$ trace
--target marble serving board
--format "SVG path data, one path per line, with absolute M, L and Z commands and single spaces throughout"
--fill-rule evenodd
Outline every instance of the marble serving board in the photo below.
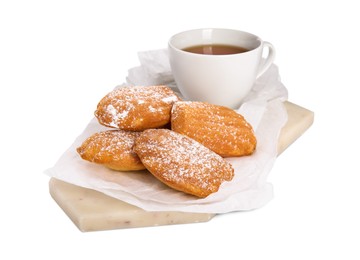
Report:
M 170 212 L 149 212 L 142 209 L 106 195 L 97 191 L 80 187 L 51 177 L 49 184 L 50 194 L 57 203 L 79 229 L 84 232 L 127 228 L 144 227 L 175 224 L 181 224 L 201 222 L 206 222 L 213 218 L 216 214 L 200 213 Z M 312 125 L 314 118 L 314 113 L 309 110 L 290 102 L 284 102 L 288 113 L 288 120 L 281 132 L 278 143 L 278 154 L 280 154 L 299 137 Z

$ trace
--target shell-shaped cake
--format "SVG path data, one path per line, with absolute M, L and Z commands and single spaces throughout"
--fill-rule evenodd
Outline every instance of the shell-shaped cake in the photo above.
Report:
M 179 101 L 179 97 L 168 86 L 137 86 L 133 87 L 124 87 L 113 90 L 100 100 L 95 111 L 95 115 L 101 125 L 124 130 L 139 131 L 151 128 L 157 128 L 167 125 L 170 121 L 171 109 L 174 102 Z
M 244 117 L 233 110 L 229 108 L 217 105 L 201 102 L 180 101 L 175 103 L 172 109 L 171 126 L 172 130 L 194 139 L 216 153 L 224 157 L 234 157 L 252 154 L 256 148 L 257 141 L 252 126 L 246 121 Z
M 110 130 L 96 133 L 87 138 L 77 150 L 82 159 L 95 163 L 100 164 L 112 169 L 122 171 L 133 171 L 145 169 L 136 153 L 132 150 L 135 140 L 140 134 L 140 132 L 131 132 L 120 130 Z
M 167 129 L 151 129 L 143 131 L 135 141 L 134 150 L 138 155 L 145 166 L 155 177 L 165 184 L 174 189 L 200 197 L 205 197 L 217 191 L 223 182 L 232 180 L 234 174 L 234 170 L 231 165 L 223 158 L 196 141 L 186 136 Z

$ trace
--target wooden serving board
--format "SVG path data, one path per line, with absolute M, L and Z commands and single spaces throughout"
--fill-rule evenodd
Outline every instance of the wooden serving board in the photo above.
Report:
M 51 177 L 49 184 L 50 194 L 57 203 L 74 223 L 81 231 L 93 231 L 117 229 L 152 226 L 201 222 L 206 222 L 213 218 L 216 214 L 200 213 L 170 212 L 149 212 L 137 207 L 111 197 L 97 191 L 81 187 L 61 181 Z M 299 137 L 312 125 L 314 118 L 314 113 L 304 108 L 289 102 L 284 102 L 288 113 L 288 120 L 281 132 L 278 144 L 278 154 L 281 153 Z

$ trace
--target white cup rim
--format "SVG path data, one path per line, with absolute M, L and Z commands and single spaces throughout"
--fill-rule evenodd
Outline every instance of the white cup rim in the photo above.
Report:
M 250 52 L 254 51 L 259 48 L 261 47 L 262 43 L 263 42 L 261 38 L 254 34 L 244 31 L 235 29 L 221 28 L 200 28 L 196 29 L 186 30 L 175 34 L 170 38 L 168 42 L 168 46 L 174 50 L 183 54 L 199 56 L 216 58 L 217 57 L 226 56 L 243 55 Z M 252 42 L 256 42 L 256 46 L 255 47 L 251 47 L 248 51 L 242 53 L 230 54 L 219 55 L 203 54 L 193 53 L 185 51 L 182 49 L 192 46 L 200 45 L 203 43 L 195 44 L 191 44 L 181 47 L 174 43 L 175 40 L 188 34 L 191 34 L 200 32 L 204 32 L 205 31 L 220 31 L 224 32 L 231 33 L 241 34 L 249 38 Z M 219 42 L 215 44 L 224 44 Z M 242 47 L 247 47 L 245 46 L 241 46 Z

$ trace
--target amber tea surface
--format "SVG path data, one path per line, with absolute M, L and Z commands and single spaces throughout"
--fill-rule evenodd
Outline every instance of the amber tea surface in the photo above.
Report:
M 216 44 L 212 44 L 210 45 L 200 45 L 188 47 L 182 50 L 189 52 L 198 54 L 215 55 L 221 55 L 236 54 L 246 52 L 250 50 L 239 46 L 226 45 Z

